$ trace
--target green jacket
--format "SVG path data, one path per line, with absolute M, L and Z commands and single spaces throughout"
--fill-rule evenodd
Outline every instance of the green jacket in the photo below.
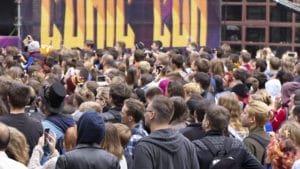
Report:
M 249 150 L 256 158 L 258 161 L 262 161 L 263 156 L 264 152 L 264 151 L 266 147 L 264 147 L 259 143 L 255 140 L 251 138 L 247 137 L 243 140 L 243 141 L 246 146 Z M 268 133 L 266 132 L 265 132 L 263 127 L 256 127 L 252 129 L 251 129 L 249 133 L 250 136 L 250 134 L 254 134 L 258 136 L 259 136 L 264 139 L 270 141 L 270 137 Z

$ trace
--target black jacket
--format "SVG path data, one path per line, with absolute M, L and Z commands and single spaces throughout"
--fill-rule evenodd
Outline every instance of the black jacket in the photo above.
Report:
M 181 129 L 180 132 L 187 138 L 191 141 L 203 138 L 205 136 L 205 132 L 203 128 L 202 127 L 202 123 L 191 123 L 193 124 L 189 124 L 186 128 Z
M 100 115 L 104 120 L 106 122 L 117 123 L 121 123 L 121 114 L 120 116 L 121 107 L 112 107 L 114 108 L 110 108 L 108 111 L 101 114 Z
M 134 155 L 134 164 L 133 168 L 136 169 L 199 169 L 195 148 L 193 144 L 186 138 L 181 134 L 171 129 L 163 129 L 156 131 L 152 132 L 149 136 L 142 138 L 138 143 L 135 148 Z
M 103 150 L 96 144 L 88 145 L 90 144 L 78 144 L 75 149 L 59 157 L 56 164 L 56 169 L 109 169 L 118 169 L 120 168 L 118 160 L 115 156 Z
M 231 150 L 229 154 L 236 160 L 243 169 L 264 169 L 264 167 L 256 159 L 247 149 L 243 143 L 236 139 L 230 138 L 232 141 Z M 200 168 L 209 168 L 209 166 L 212 160 L 213 160 L 213 156 L 210 152 L 208 148 L 200 141 L 202 140 L 196 140 L 192 142 L 196 145 L 198 161 L 199 161 Z M 210 131 L 208 131 L 206 137 L 216 148 L 220 150 L 224 150 L 224 144 L 225 136 L 218 132 Z

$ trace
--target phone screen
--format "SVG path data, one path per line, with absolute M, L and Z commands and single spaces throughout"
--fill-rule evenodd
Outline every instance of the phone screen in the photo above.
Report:
M 102 82 L 105 81 L 105 76 L 97 76 L 97 80 L 98 82 Z
M 45 143 L 46 145 L 46 140 L 48 139 L 50 130 L 51 129 L 47 128 L 44 130 L 44 135 Z

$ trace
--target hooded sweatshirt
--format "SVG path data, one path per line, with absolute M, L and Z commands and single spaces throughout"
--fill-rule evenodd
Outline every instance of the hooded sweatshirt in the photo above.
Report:
M 198 169 L 199 166 L 194 145 L 186 138 L 183 135 L 176 131 L 171 129 L 163 129 L 152 132 L 148 137 L 146 137 L 140 140 L 135 149 L 134 154 L 134 169 L 154 169 L 152 168 L 159 169 Z

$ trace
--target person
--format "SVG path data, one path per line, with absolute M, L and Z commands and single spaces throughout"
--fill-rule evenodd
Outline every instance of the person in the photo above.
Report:
M 204 139 L 205 140 L 214 146 L 217 151 L 223 151 L 223 149 L 229 149 L 229 152 L 227 152 L 238 166 L 247 169 L 263 169 L 263 167 L 247 149 L 242 142 L 239 141 L 239 140 L 224 136 L 224 131 L 227 127 L 229 123 L 230 118 L 230 114 L 228 110 L 222 106 L 212 104 L 207 110 L 202 123 L 203 128 L 207 132 L 205 137 L 203 139 L 192 141 L 196 146 L 197 151 L 197 155 L 200 167 L 201 168 L 209 168 L 209 165 L 213 162 L 214 156 L 211 151 L 211 147 L 204 143 Z M 227 144 L 231 142 L 231 145 Z
M 239 101 L 235 94 L 231 93 L 226 93 L 222 95 L 221 95 L 218 100 L 218 105 L 225 107 L 230 113 L 230 120 L 228 128 L 229 135 L 241 141 L 249 134 L 248 129 L 248 128 L 242 126 L 240 115 L 241 115 L 242 109 L 239 103 Z
M 6 155 L 5 150 L 6 150 L 9 143 L 10 137 L 10 133 L 8 128 L 5 124 L 1 123 L 0 124 L 0 159 L 0 168 L 3 169 L 26 169 L 27 167 L 23 164 L 14 160 L 11 159 Z
M 173 130 L 169 126 L 169 122 L 172 116 L 174 111 L 174 107 L 172 101 L 168 98 L 164 96 L 156 96 L 148 106 L 144 115 L 145 119 L 145 124 L 151 129 L 151 134 L 147 137 L 142 138 L 135 147 L 134 156 L 133 169 L 139 169 L 141 168 L 146 169 L 150 169 L 154 168 L 159 169 L 199 169 L 199 166 L 194 145 L 181 134 Z
M 110 108 L 107 112 L 105 112 L 102 114 L 101 115 L 105 121 L 105 122 L 120 123 L 121 121 L 121 117 L 120 112 L 122 108 L 124 100 L 128 99 L 130 97 L 131 93 L 131 91 L 129 87 L 125 84 L 118 83 L 120 84 L 111 84 L 109 92 L 109 99 L 111 107 Z
M 38 143 L 35 147 L 34 149 L 31 157 L 28 164 L 28 169 L 54 169 L 58 158 L 59 157 L 59 153 L 57 149 L 55 148 L 56 142 L 56 137 L 55 133 L 52 132 L 51 134 L 49 131 L 49 134 L 45 134 L 39 138 L 39 142 Z M 41 164 L 40 162 L 44 154 L 43 147 L 46 143 L 48 145 L 50 150 L 50 154 L 51 154 L 48 159 L 47 162 L 42 165 Z
M 189 105 L 193 106 L 193 110 L 191 111 L 191 115 L 192 113 L 194 119 L 194 123 L 188 124 L 186 128 L 180 130 L 181 133 L 191 141 L 202 138 L 205 136 L 205 132 L 203 128 L 202 127 L 202 121 L 203 121 L 206 110 L 209 106 L 211 103 L 211 102 L 205 99 L 203 99 L 199 101 L 194 99 L 192 99 L 188 101 L 188 105 Z
M 45 120 L 42 123 L 44 129 L 50 129 L 50 133 L 51 132 L 55 133 L 56 137 L 56 145 L 61 155 L 66 151 L 70 151 L 75 146 L 76 142 L 76 125 L 72 117 L 62 114 L 65 95 L 66 97 L 67 92 L 63 85 L 59 82 L 55 82 L 50 86 L 46 86 L 40 91 L 41 103 L 40 105 L 41 109 L 46 116 Z M 45 146 L 44 149 L 44 156 L 42 161 L 42 165 L 50 154 L 49 147 Z
M 270 141 L 270 137 L 268 133 L 264 130 L 264 126 L 267 122 L 269 118 L 269 107 L 263 102 L 255 100 L 252 101 L 246 106 L 241 116 L 241 121 L 243 126 L 248 128 L 249 130 L 249 136 L 244 139 L 243 141 L 246 146 L 253 155 L 263 164 L 265 164 L 265 145 L 261 145 L 263 144 L 259 143 L 263 141 L 267 143 L 266 144 Z
M 7 127 L 9 128 L 10 136 L 10 140 L 6 150 L 6 155 L 7 153 L 8 157 L 21 163 L 25 165 L 27 165 L 27 164 L 29 160 L 29 145 L 28 145 L 25 137 L 20 131 L 13 127 Z
M 117 129 L 112 123 L 106 123 L 105 126 L 105 135 L 103 139 L 100 144 L 100 147 L 114 155 L 118 158 L 120 166 L 120 169 L 127 169 L 127 162 L 125 158 L 123 148 L 121 144 L 121 140 Z
M 125 148 L 125 154 L 131 156 L 129 157 L 133 158 L 133 153 L 136 145 L 139 140 L 144 137 L 149 135 L 148 134 L 147 132 L 144 128 L 142 124 L 143 117 L 145 110 L 143 103 L 135 99 L 131 98 L 130 98 L 126 100 L 125 101 L 121 111 L 121 118 L 122 123 L 126 125 L 131 129 L 131 133 L 132 135 L 129 141 L 129 142 Z
M 29 103 L 30 95 L 30 88 L 27 86 L 21 83 L 15 81 L 11 81 L 11 85 L 9 89 L 8 90 L 8 101 L 10 109 L 10 114 L 0 116 L 0 121 L 11 127 L 14 127 L 24 134 L 29 145 L 29 156 L 31 156 L 32 152 L 33 149 L 38 142 L 39 137 L 43 134 L 43 131 L 42 126 L 40 122 L 32 118 L 25 113 L 25 106 Z
M 171 119 L 169 125 L 170 123 L 171 128 L 176 129 L 174 130 L 179 130 L 184 128 L 187 127 L 188 123 L 189 112 L 188 107 L 185 101 L 182 97 L 176 96 L 174 96 L 169 99 L 173 102 L 174 108 L 174 113 Z
M 56 164 L 56 169 L 96 169 L 100 167 L 100 165 L 102 169 L 118 169 L 120 168 L 118 159 L 112 154 L 107 152 L 100 148 L 100 144 L 105 135 L 105 126 L 103 118 L 99 116 L 98 112 L 92 110 L 84 113 L 80 118 L 78 122 L 78 126 L 77 131 L 78 132 L 77 145 L 74 149 L 59 157 Z

